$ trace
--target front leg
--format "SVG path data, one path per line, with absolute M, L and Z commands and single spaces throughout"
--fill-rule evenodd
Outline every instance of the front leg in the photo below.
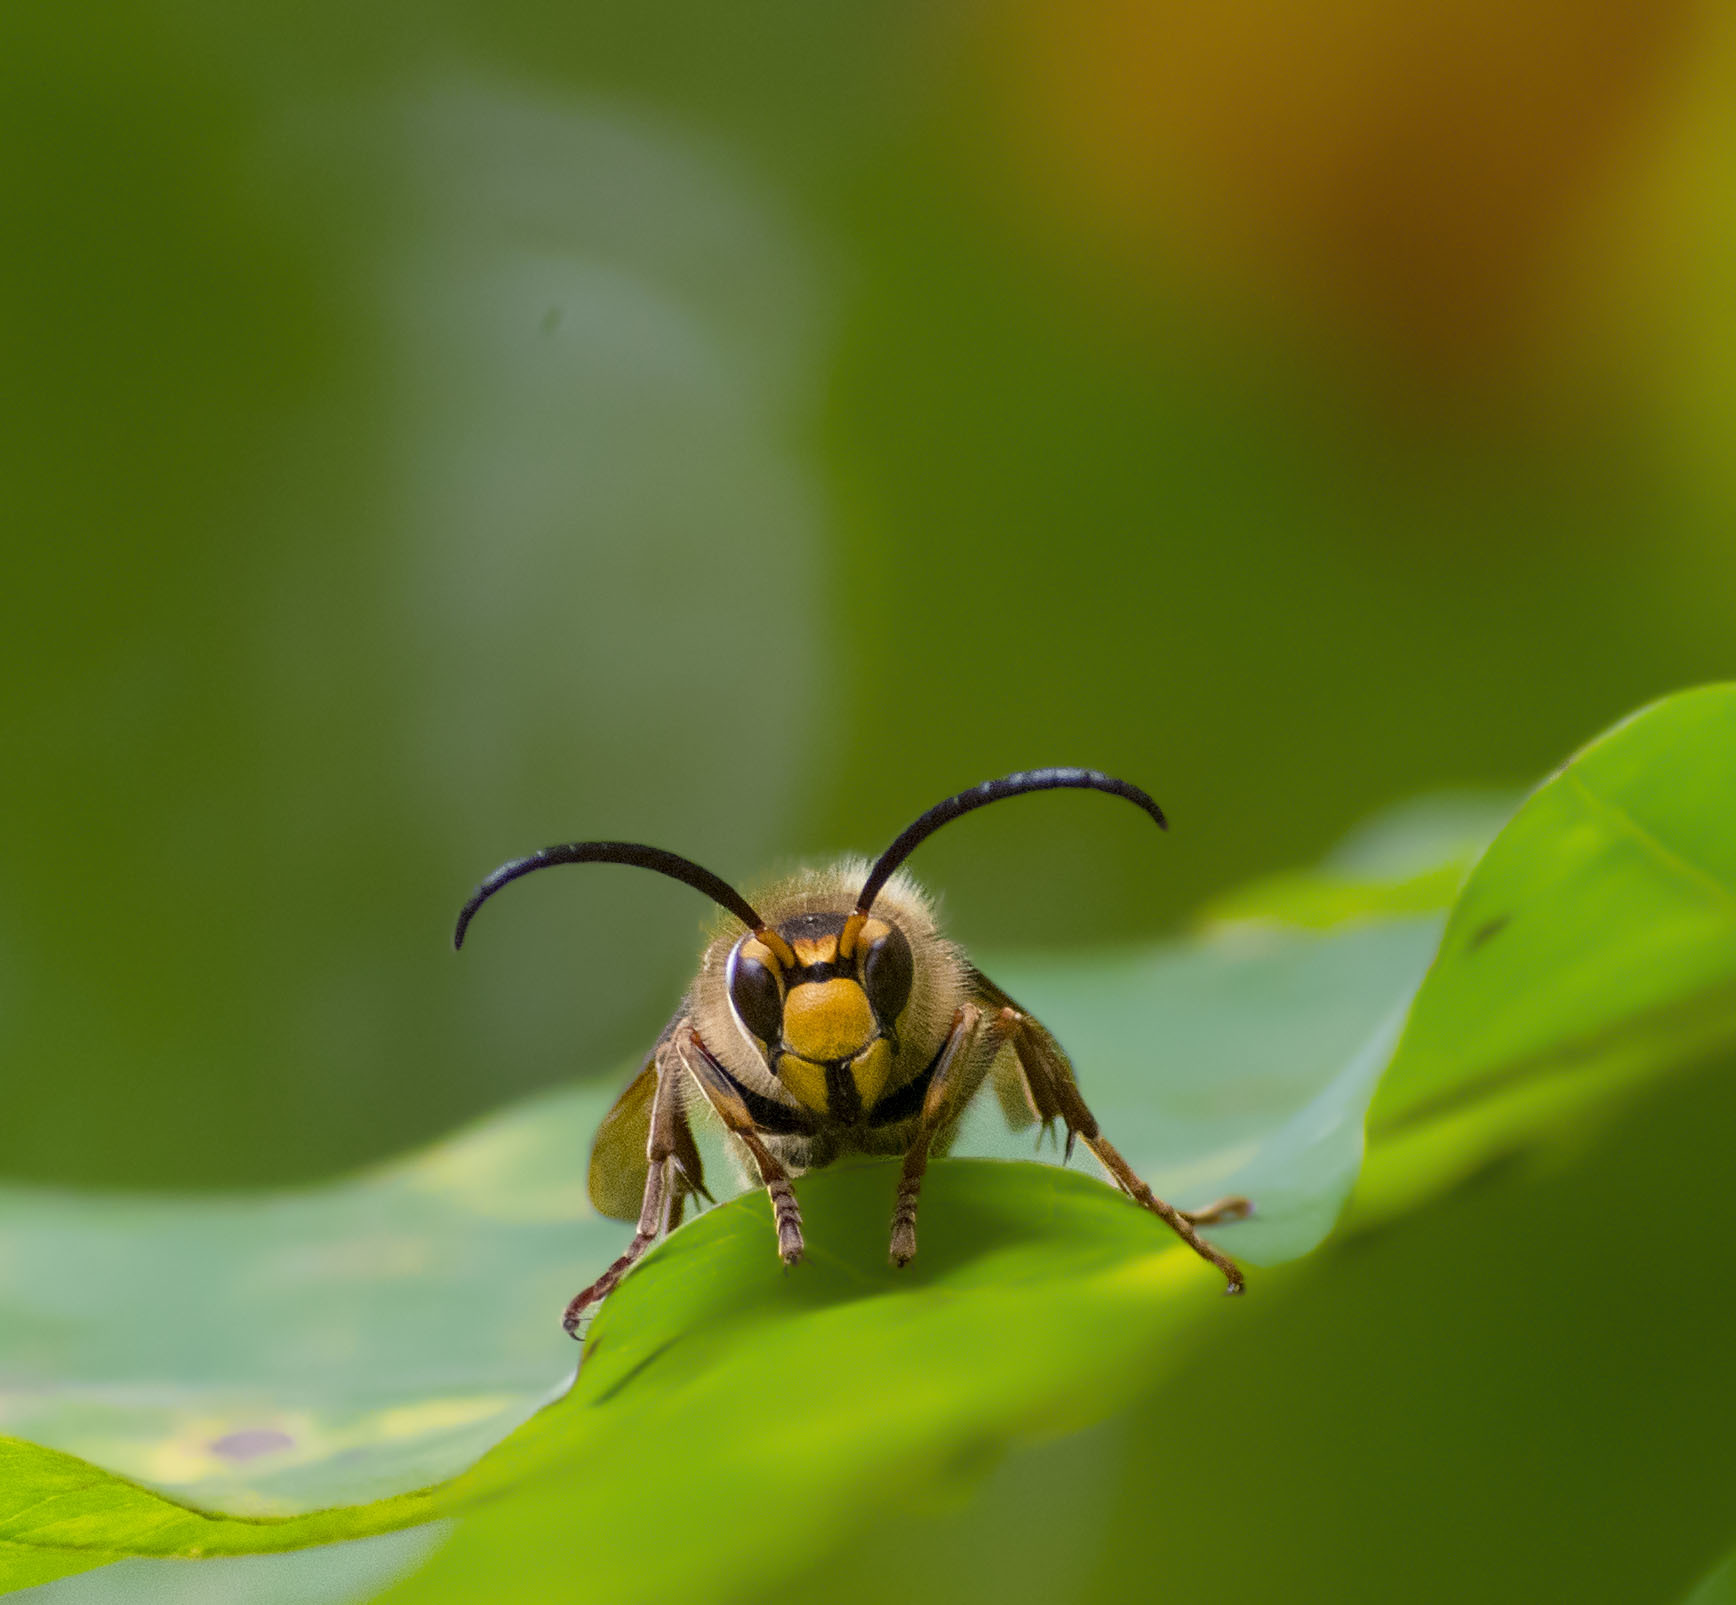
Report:
M 777 1233 L 778 1251 L 787 1266 L 801 1260 L 804 1250 L 800 1211 L 787 1171 L 765 1145 L 737 1087 L 690 1024 L 682 1026 L 673 1037 L 675 1052 L 730 1133 L 741 1141 L 753 1158 L 772 1205 Z
M 914 1138 L 904 1157 L 892 1225 L 889 1252 L 893 1265 L 903 1267 L 916 1253 L 916 1219 L 920 1192 L 933 1139 L 975 1092 L 993 1055 L 980 1052 L 985 1031 L 999 1035 L 998 1021 L 985 1026 L 980 1009 L 968 1002 L 957 1010 L 928 1086 Z
M 628 1249 L 594 1282 L 571 1300 L 562 1318 L 565 1331 L 576 1339 L 583 1317 L 617 1286 L 656 1240 L 679 1224 L 685 1194 L 704 1192 L 698 1152 L 675 1082 L 679 1062 L 662 1046 L 654 1059 L 657 1079 L 649 1121 L 646 1182 L 637 1229 Z

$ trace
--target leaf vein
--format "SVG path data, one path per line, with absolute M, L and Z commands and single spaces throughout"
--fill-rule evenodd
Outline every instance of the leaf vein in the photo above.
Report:
M 1710 893 L 1721 902 L 1736 909 L 1736 890 L 1726 885 L 1709 872 L 1666 845 L 1652 832 L 1638 822 L 1628 810 L 1591 789 L 1578 774 L 1570 770 L 1564 777 L 1580 795 L 1676 875 Z

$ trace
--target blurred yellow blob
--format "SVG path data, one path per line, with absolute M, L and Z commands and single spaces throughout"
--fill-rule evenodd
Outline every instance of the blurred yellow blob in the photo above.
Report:
M 1581 214 L 1647 124 L 1698 34 L 1692 0 L 1536 0 L 1519 6 L 1497 0 L 1314 0 L 1302 6 L 1219 0 L 1209 5 L 1027 0 L 979 12 L 979 39 L 1023 173 L 1065 218 L 1064 249 L 1094 243 L 1111 269 L 1141 279 L 1174 267 L 1239 297 L 1270 297 L 1432 365 L 1497 354 L 1524 328 Z

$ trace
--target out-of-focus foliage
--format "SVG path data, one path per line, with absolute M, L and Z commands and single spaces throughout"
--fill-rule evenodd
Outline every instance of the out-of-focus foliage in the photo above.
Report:
M 199 1605 L 244 1598 L 248 1605 L 349 1605 L 372 1596 L 427 1555 L 444 1535 L 445 1525 L 439 1522 L 373 1537 L 307 1549 L 206 1560 L 195 1567 L 181 1561 L 130 1558 L 40 1586 L 38 1593 L 26 1596 L 33 1605 Z
M 0 202 L 10 223 L 0 270 L 0 453 L 11 561 L 1 595 L 0 1060 L 12 1067 L 0 1167 L 29 1179 L 205 1185 L 307 1177 L 422 1141 L 509 1095 L 626 1058 L 663 1014 L 695 947 L 685 893 L 621 873 L 531 889 L 460 967 L 442 946 L 451 910 L 480 873 L 514 852 L 584 834 L 656 839 L 746 879 L 781 857 L 879 845 L 935 797 L 992 773 L 1043 761 L 1092 761 L 1146 781 L 1176 818 L 1173 851 L 1151 856 L 1130 821 L 1049 798 L 980 818 L 927 850 L 961 933 L 981 947 L 1142 938 L 1232 884 L 1315 856 L 1352 819 L 1436 785 L 1517 784 L 1628 706 L 1729 669 L 1732 210 L 1728 24 L 1692 6 L 1303 8 L 836 5 L 545 7 L 124 0 L 107 8 L 9 7 L 0 22 Z
M 0 1282 L 0 1372 L 30 1383 L 0 1396 L 0 1431 L 52 1444 L 205 1507 L 264 1515 L 310 1510 L 420 1487 L 456 1473 L 562 1388 L 576 1356 L 550 1311 L 562 1308 L 588 1267 L 606 1265 L 620 1249 L 620 1224 L 593 1215 L 584 1194 L 585 1152 L 610 1099 L 602 1086 L 534 1099 L 413 1157 L 320 1190 L 176 1200 L 15 1190 L 0 1195 L 0 1228 L 8 1247 Z
M 1731 1041 L 1736 1024 L 1736 848 L 1723 813 L 1736 791 L 1736 744 L 1727 737 L 1730 689 L 1718 686 L 1675 697 L 1600 740 L 1538 792 L 1489 850 L 1455 906 L 1437 958 L 1370 1113 L 1370 1129 L 1403 1145 L 1406 1131 L 1436 1127 L 1386 1167 L 1396 1186 L 1414 1186 L 1424 1171 L 1451 1160 L 1439 1134 L 1480 1101 L 1486 1112 L 1511 1100 L 1534 1120 L 1533 1100 L 1578 1096 L 1563 1078 L 1616 1077 L 1663 1055 L 1688 1063 Z
M 1684 1601 L 1682 1605 L 1729 1605 L 1736 1597 L 1736 1554 L 1732 1554 L 1719 1563 L 1703 1580 Z
M 1231 1341 L 1225 1309 L 1198 1296 L 1216 1277 L 1150 1220 L 1089 1178 L 974 1160 L 941 1164 L 927 1190 L 922 1255 L 905 1274 L 883 1261 L 892 1169 L 883 1164 L 821 1172 L 801 1182 L 811 1261 L 792 1277 L 769 1255 L 770 1207 L 754 1192 L 680 1231 L 604 1306 L 575 1389 L 453 1482 L 364 1505 L 243 1521 L 203 1516 L 51 1449 L 12 1443 L 0 1535 L 18 1551 L 16 1581 L 131 1554 L 239 1554 L 380 1532 L 456 1512 L 471 1512 L 407 1599 L 488 1599 L 508 1559 L 517 1585 L 553 1590 L 573 1563 L 570 1512 L 583 1511 L 592 1584 L 619 1599 L 702 1591 L 753 1566 L 761 1578 L 796 1570 L 956 1483 L 963 1467 L 1013 1440 L 1062 1432 L 1129 1402 L 1206 1344 Z M 1411 917 L 1286 938 L 1314 949 L 1366 934 L 1343 971 L 1218 951 L 1224 936 L 1165 961 L 1189 972 L 1199 1043 L 1180 1007 L 1181 1048 L 1244 1052 L 1239 1123 L 1190 1109 L 1186 1078 L 1148 1074 L 1152 961 L 1077 976 L 1031 966 L 1030 979 L 1095 1022 L 1096 1037 L 1073 1046 L 1100 1074 L 1106 1110 L 1143 1080 L 1175 1116 L 1164 1186 L 1184 1202 L 1231 1182 L 1261 1199 L 1262 1220 L 1222 1231 L 1268 1264 L 1311 1248 L 1356 1176 L 1362 1112 L 1389 1053 L 1394 1061 L 1375 1106 L 1402 1112 L 1375 1125 L 1374 1163 L 1357 1205 L 1363 1227 L 1407 1213 L 1462 1173 L 1607 1104 L 1612 1091 L 1736 1042 L 1732 1021 L 1710 1024 L 1701 1001 L 1736 990 L 1736 882 L 1726 836 L 1736 784 L 1736 686 L 1672 698 L 1603 736 L 1529 799 L 1469 875 L 1394 1055 L 1391 1045 L 1435 930 Z M 571 1100 L 511 1118 L 376 1180 L 284 1206 L 273 1236 L 308 1269 L 307 1313 L 249 1307 L 249 1271 L 214 1264 L 246 1364 L 349 1330 L 370 1343 L 387 1330 L 431 1379 L 517 1351 L 513 1300 L 538 1282 L 523 1267 L 553 1259 L 546 1223 L 583 1207 L 549 1170 L 575 1113 Z M 304 1511 L 342 1489 L 409 1483 L 510 1419 L 513 1401 L 415 1389 L 397 1377 L 394 1404 L 340 1433 L 278 1410 L 264 1426 L 188 1419 L 166 1445 L 139 1444 L 135 1461 L 178 1449 L 183 1488 Z M 695 1505 L 648 1570 L 639 1547 L 606 1542 L 629 1527 L 679 1442 L 687 1473 L 714 1487 L 777 1486 L 788 1532 L 775 1561 L 728 1501 Z M 322 1219 L 372 1214 L 399 1229 L 345 1246 L 406 1259 L 355 1315 L 355 1256 L 319 1242 Z M 1607 980 L 1634 950 L 1663 954 L 1659 972 L 1695 979 L 1673 1002 Z M 1498 1027 L 1527 995 L 1567 999 L 1516 1056 Z M 220 1253 L 239 1211 L 181 1205 L 183 1252 L 197 1257 L 214 1226 Z M 93 1429 L 72 1387 L 41 1421 L 63 1445 Z M 171 1295 L 158 1320 L 177 1308 L 208 1337 L 193 1373 L 221 1372 L 222 1329 Z M 120 1214 L 107 1228 L 80 1221 L 87 1242 L 127 1249 Z M 905 1379 L 893 1390 L 843 1384 L 889 1366 Z M 470 1336 L 436 1325 L 443 1305 L 469 1310 Z M 1110 1121 L 1136 1157 L 1150 1153 L 1151 1136 Z M 470 1287 L 437 1252 L 470 1248 Z M 1395 1000 L 1382 946 L 1411 974 Z M 262 1246 L 256 1263 L 268 1287 L 287 1279 Z M 1428 1045 L 1442 1028 L 1460 1051 L 1431 1062 Z M 776 1430 L 767 1430 L 761 1380 L 777 1390 Z M 1316 1085 L 1295 1090 L 1312 1045 Z M 1237 1078 L 1219 1073 L 1201 1083 L 1221 1095 Z M 1595 797 L 1595 822 L 1563 816 Z M 342 1369 L 352 1390 L 370 1375 L 353 1362 Z M 1280 1300 L 1296 1272 L 1265 1277 Z M 1517 935 L 1488 931 L 1492 905 Z M 1683 923 L 1683 883 L 1702 917 Z M 1606 978 L 1575 997 L 1576 977 Z

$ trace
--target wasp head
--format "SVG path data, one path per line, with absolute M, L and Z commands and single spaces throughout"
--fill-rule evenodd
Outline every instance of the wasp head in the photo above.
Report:
M 897 1048 L 897 1027 L 915 982 L 910 942 L 894 922 L 859 913 L 803 913 L 779 925 L 746 934 L 731 951 L 725 978 L 731 1010 L 740 1027 L 760 1045 L 772 1074 L 806 1107 L 851 1124 L 870 1111 L 884 1088 Z

